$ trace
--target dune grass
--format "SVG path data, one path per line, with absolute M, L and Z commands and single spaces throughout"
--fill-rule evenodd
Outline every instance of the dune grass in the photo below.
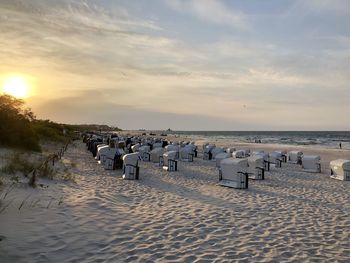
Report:
M 12 154 L 7 163 L 1 170 L 3 172 L 7 174 L 14 175 L 18 172 L 19 172 L 26 176 L 32 171 L 36 168 L 36 164 L 24 158 L 19 152 L 16 152 Z

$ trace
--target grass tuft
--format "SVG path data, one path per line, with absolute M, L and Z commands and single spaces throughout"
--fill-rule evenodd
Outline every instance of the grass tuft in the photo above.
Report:
M 17 172 L 19 172 L 26 176 L 35 169 L 36 165 L 33 163 L 21 157 L 19 153 L 14 153 L 10 158 L 6 166 L 5 166 L 0 170 L 3 172 L 11 175 L 15 175 L 12 178 L 13 180 L 18 182 L 18 177 L 15 176 Z

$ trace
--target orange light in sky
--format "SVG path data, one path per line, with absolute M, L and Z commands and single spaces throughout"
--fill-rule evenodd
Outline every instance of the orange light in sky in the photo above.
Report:
M 28 82 L 25 77 L 19 75 L 15 75 L 13 76 L 9 76 L 4 79 L 3 84 L 3 91 L 4 93 L 21 99 L 27 97 L 29 93 L 29 86 Z

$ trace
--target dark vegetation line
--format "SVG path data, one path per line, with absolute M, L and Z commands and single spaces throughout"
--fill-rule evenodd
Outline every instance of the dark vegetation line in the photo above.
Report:
M 116 127 L 110 127 L 106 125 L 86 124 L 80 125 L 62 124 L 53 122 L 49 120 L 41 120 L 37 119 L 34 113 L 29 108 L 25 107 L 24 101 L 9 95 L 0 95 L 0 147 L 8 147 L 21 149 L 40 152 L 41 151 L 40 142 L 45 140 L 65 143 L 75 138 L 79 132 L 86 131 L 95 131 L 104 130 L 102 131 L 121 130 Z

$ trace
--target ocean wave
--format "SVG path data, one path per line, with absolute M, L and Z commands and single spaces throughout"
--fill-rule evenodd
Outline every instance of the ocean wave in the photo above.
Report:
M 323 132 L 315 131 L 317 132 L 291 131 L 273 131 L 269 132 L 265 131 L 199 131 L 180 131 L 175 133 L 179 135 L 189 135 L 196 137 L 206 138 L 209 140 L 215 140 L 226 139 L 230 140 L 234 143 L 254 143 L 258 141 L 262 143 L 269 144 L 269 143 L 276 144 L 303 145 L 319 146 L 329 148 L 338 148 L 340 141 L 344 149 L 350 149 L 350 132 Z

